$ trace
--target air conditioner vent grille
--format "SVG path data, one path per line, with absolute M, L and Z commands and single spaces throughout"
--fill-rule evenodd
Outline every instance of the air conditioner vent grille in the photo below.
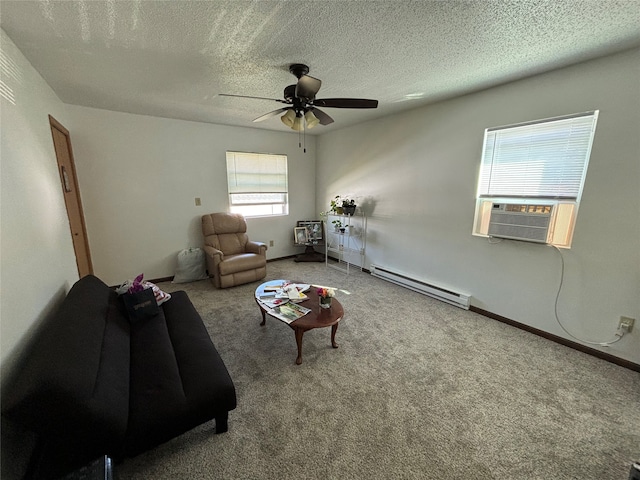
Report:
M 488 232 L 489 236 L 543 243 L 547 243 L 553 210 L 552 206 L 544 205 L 533 206 L 529 205 L 501 204 L 495 203 L 492 208 Z

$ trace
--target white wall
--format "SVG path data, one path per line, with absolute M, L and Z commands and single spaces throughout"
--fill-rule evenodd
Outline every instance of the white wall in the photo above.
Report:
M 569 339 L 554 318 L 554 302 L 560 279 L 561 259 L 556 249 L 510 240 L 491 246 L 486 239 L 471 236 L 476 186 L 484 128 L 597 109 L 601 110 L 572 247 L 563 252 L 566 264 L 564 282 L 558 304 L 558 314 L 567 330 L 580 338 L 599 342 L 614 339 L 620 314 L 640 320 L 640 89 L 640 50 L 634 50 L 483 91 L 327 134 L 318 138 L 318 210 L 327 210 L 329 201 L 335 194 L 354 194 L 370 213 L 365 267 L 373 263 L 400 270 L 413 276 L 472 295 L 475 306 Z M 636 363 L 640 362 L 640 327 L 629 335 L 604 351 Z
M 96 275 L 113 285 L 142 271 L 149 278 L 173 275 L 178 250 L 201 243 L 199 219 L 203 213 L 227 209 L 224 152 L 228 149 L 280 153 L 289 155 L 291 213 L 287 218 L 249 220 L 249 232 L 253 239 L 276 242 L 268 253 L 270 259 L 299 252 L 292 244 L 292 227 L 297 219 L 315 219 L 335 194 L 352 194 L 367 207 L 370 217 L 366 264 L 377 263 L 474 295 L 473 305 L 567 338 L 555 321 L 553 306 L 560 274 L 559 253 L 548 247 L 507 241 L 494 245 L 471 235 L 475 188 L 484 128 L 599 108 L 600 116 L 572 249 L 565 252 L 566 274 L 558 309 L 564 325 L 577 336 L 599 341 L 612 339 L 620 314 L 640 319 L 640 96 L 637 86 L 640 70 L 639 50 L 597 60 L 358 126 L 307 139 L 307 155 L 299 149 L 297 135 L 131 115 L 64 105 L 2 31 L 2 53 L 12 64 L 10 74 L 1 78 L 12 90 L 13 100 L 1 99 L 1 135 L 0 351 L 3 370 L 30 330 L 58 303 L 78 277 L 47 116 L 51 114 L 70 129 Z M 640 364 L 639 324 L 632 334 L 605 351 Z M 202 206 L 196 208 L 192 199 L 202 197 Z
M 1 97 L 0 132 L 1 203 L 0 282 L 1 286 L 0 309 L 2 372 L 9 368 L 27 332 L 35 327 L 62 298 L 78 277 L 70 230 L 57 170 L 57 166 L 48 116 L 50 114 L 64 124 L 66 120 L 65 106 L 4 32 L 0 30 L 2 55 L 7 67 L 3 70 L 2 81 L 8 89 Z
M 284 154 L 288 156 L 290 212 L 288 216 L 247 219 L 249 239 L 275 244 L 266 251 L 269 259 L 301 253 L 303 249 L 293 246 L 293 228 L 298 220 L 315 219 L 315 137 L 306 137 L 307 154 L 298 145 L 298 135 L 247 128 L 224 126 L 129 114 L 76 106 L 68 106 L 70 119 L 65 126 L 70 130 L 95 274 L 108 284 L 115 285 L 142 272 L 149 279 L 171 276 L 175 273 L 177 253 L 183 248 L 202 246 L 201 215 L 228 209 L 225 151 L 230 150 Z M 195 197 L 201 197 L 202 206 L 195 206 Z

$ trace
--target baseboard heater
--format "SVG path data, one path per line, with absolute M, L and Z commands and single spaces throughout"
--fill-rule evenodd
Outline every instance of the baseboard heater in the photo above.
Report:
M 372 264 L 370 268 L 371 275 L 399 285 L 412 290 L 464 309 L 469 309 L 470 299 L 469 295 L 459 293 L 430 284 L 420 280 L 411 278 L 404 274 L 390 270 L 390 269 Z

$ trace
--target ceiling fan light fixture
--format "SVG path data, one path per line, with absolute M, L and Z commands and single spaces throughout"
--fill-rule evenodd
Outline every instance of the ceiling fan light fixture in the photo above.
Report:
M 281 118 L 282 123 L 286 125 L 288 127 L 293 128 L 293 125 L 296 118 L 296 113 L 291 109 L 289 109 Z
M 296 131 L 302 131 L 304 128 L 304 121 L 302 115 L 296 115 L 295 119 L 292 124 L 291 128 Z
M 322 84 L 321 80 L 308 75 L 309 67 L 303 64 L 292 64 L 288 70 L 298 79 L 297 83 L 285 87 L 283 94 L 283 99 L 279 99 L 233 94 L 217 94 L 226 97 L 235 97 L 273 101 L 286 105 L 255 118 L 252 122 L 261 122 L 279 115 L 282 123 L 293 130 L 298 132 L 313 128 L 317 125 L 329 125 L 335 121 L 318 107 L 334 108 L 367 109 L 377 108 L 378 104 L 377 100 L 358 98 L 331 98 L 317 99 L 316 96 Z M 422 93 L 412 93 L 407 95 L 407 99 L 416 97 Z
M 315 116 L 311 110 L 308 110 L 304 115 L 306 123 L 307 128 L 310 129 L 314 127 L 319 124 L 319 119 Z

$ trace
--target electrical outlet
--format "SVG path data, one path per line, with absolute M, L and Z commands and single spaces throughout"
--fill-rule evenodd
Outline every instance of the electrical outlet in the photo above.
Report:
M 197 206 L 201 206 L 201 199 L 200 197 L 196 197 L 195 200 L 195 205 Z
M 626 333 L 630 333 L 632 331 L 635 320 L 635 319 L 628 317 L 622 316 L 621 315 L 619 324 L 618 329 Z
M 269 246 L 272 247 L 274 246 L 274 240 L 270 240 L 269 242 Z

